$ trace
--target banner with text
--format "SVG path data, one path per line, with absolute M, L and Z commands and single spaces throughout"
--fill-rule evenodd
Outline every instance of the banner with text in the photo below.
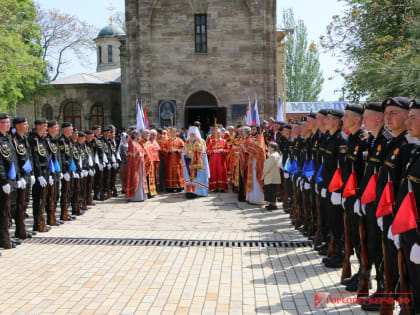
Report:
M 335 109 L 344 110 L 345 106 L 349 103 L 345 102 L 287 102 L 286 105 L 286 113 L 290 114 L 307 113 L 313 112 L 317 112 L 321 109 Z

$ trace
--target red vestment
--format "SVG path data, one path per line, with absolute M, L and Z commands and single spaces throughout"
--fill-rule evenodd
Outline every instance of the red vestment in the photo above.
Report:
M 207 151 L 208 155 L 210 159 L 209 163 L 210 169 L 210 173 L 209 190 L 212 191 L 218 189 L 228 190 L 227 166 L 226 159 L 227 155 L 229 152 L 229 144 L 221 137 L 218 141 L 214 138 L 208 142 Z
M 174 189 L 183 188 L 184 186 L 183 166 L 182 161 L 182 155 L 184 144 L 183 140 L 177 137 L 161 143 L 161 150 L 165 153 L 166 157 L 165 164 L 166 162 L 165 175 L 165 186 L 170 189 Z
M 143 149 L 139 144 L 135 142 L 129 137 L 128 140 L 128 148 L 127 167 L 126 190 L 126 198 L 128 199 L 134 197 L 136 191 L 139 184 L 139 180 L 143 180 L 143 187 L 144 193 L 148 193 L 146 174 L 144 164 L 144 155 L 145 153 Z M 139 179 L 139 172 L 141 166 L 143 169 L 142 173 L 144 178 Z

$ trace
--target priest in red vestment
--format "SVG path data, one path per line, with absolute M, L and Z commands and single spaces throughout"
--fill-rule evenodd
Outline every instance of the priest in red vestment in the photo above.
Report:
M 165 186 L 167 190 L 172 191 L 182 191 L 184 187 L 184 180 L 183 171 L 182 156 L 184 145 L 184 141 L 177 136 L 176 127 L 171 128 L 170 137 L 165 143 L 161 145 L 161 150 L 165 153 L 166 157 L 165 164 L 166 164 L 165 171 Z
M 147 184 L 146 173 L 144 165 L 144 156 L 145 152 L 138 142 L 140 138 L 139 132 L 133 131 L 128 139 L 128 148 L 127 165 L 126 188 L 126 197 L 128 201 L 132 201 L 137 202 L 146 200 L 148 191 Z
M 156 185 L 155 162 L 154 164 L 155 154 L 155 149 L 153 145 L 149 142 L 150 131 L 146 129 L 143 131 L 142 138 L 140 144 L 145 152 L 144 161 L 145 159 L 145 167 L 149 189 L 149 197 L 153 197 L 153 196 L 157 195 Z
M 210 159 L 209 163 L 210 167 L 210 174 L 209 191 L 220 191 L 222 192 L 228 189 L 227 164 L 226 158 L 229 151 L 229 145 L 226 140 L 222 137 L 218 128 L 214 128 L 214 137 L 208 141 L 207 152 Z

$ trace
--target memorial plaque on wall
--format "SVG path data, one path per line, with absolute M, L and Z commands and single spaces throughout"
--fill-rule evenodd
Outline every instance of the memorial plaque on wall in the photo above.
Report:
M 173 117 L 173 122 L 175 127 L 176 125 L 176 100 L 160 100 L 159 103 L 159 117 L 160 127 L 171 126 L 171 117 Z

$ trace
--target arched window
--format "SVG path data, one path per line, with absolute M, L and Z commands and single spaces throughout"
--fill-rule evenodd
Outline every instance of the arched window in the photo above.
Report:
M 51 105 L 47 104 L 45 104 L 42 109 L 42 117 L 43 117 L 48 120 L 53 120 L 53 109 Z
M 93 106 L 91 110 L 91 126 L 96 125 L 103 126 L 104 124 L 104 115 L 103 106 L 101 105 L 97 105 L 97 104 Z
M 69 102 L 64 105 L 63 112 L 63 120 L 67 122 L 67 121 L 72 123 L 72 125 L 80 130 L 81 126 L 81 110 L 79 105 L 73 102 Z

